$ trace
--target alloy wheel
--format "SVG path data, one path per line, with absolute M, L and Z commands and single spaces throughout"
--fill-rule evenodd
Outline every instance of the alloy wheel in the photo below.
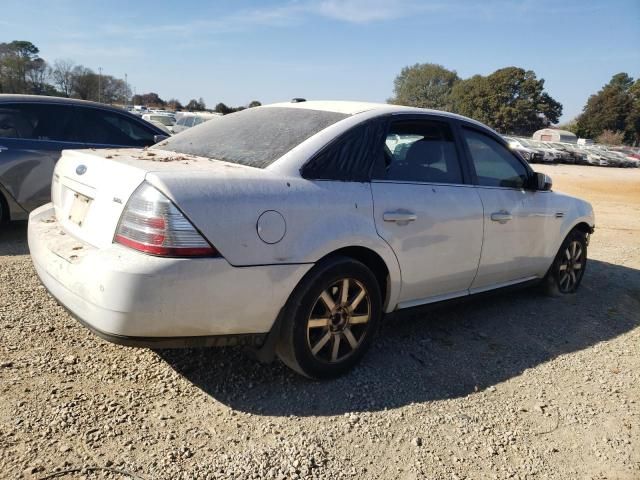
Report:
M 584 271 L 584 252 L 582 244 L 576 240 L 572 240 L 567 246 L 561 256 L 560 263 L 558 269 L 558 287 L 562 293 L 568 293 L 573 291 L 578 283 Z
M 307 344 L 310 352 L 318 360 L 329 363 L 339 363 L 355 352 L 362 343 L 368 332 L 371 318 L 371 300 L 370 295 L 363 283 L 351 278 L 342 278 L 328 286 L 316 300 L 307 321 Z

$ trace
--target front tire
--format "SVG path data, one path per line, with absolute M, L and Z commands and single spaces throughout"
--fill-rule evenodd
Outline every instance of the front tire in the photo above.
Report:
M 550 269 L 545 278 L 545 289 L 547 293 L 553 296 L 558 296 L 575 293 L 580 285 L 587 265 L 587 234 L 579 230 L 574 229 L 567 237 L 562 244 Z
M 382 303 L 379 283 L 371 270 L 359 261 L 346 257 L 334 257 L 321 262 L 312 269 L 294 291 L 285 308 L 283 325 L 276 351 L 281 360 L 289 367 L 299 373 L 310 378 L 323 379 L 336 377 L 345 373 L 355 366 L 370 347 L 382 316 Z

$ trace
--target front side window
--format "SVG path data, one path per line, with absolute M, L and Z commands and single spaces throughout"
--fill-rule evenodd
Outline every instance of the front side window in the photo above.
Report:
M 525 187 L 528 177 L 528 172 L 524 165 L 504 146 L 489 136 L 472 129 L 463 128 L 463 134 L 470 153 L 473 165 L 475 169 L 479 185 L 485 186 L 515 188 L 521 189 Z
M 376 169 L 375 178 L 385 180 L 414 182 L 459 184 L 463 183 L 462 173 L 453 135 L 449 124 L 445 122 L 432 120 L 403 120 L 392 123 L 387 135 L 384 147 L 385 159 L 385 169 Z
M 82 136 L 85 142 L 91 144 L 140 147 L 153 145 L 155 133 L 151 129 L 147 129 L 137 122 L 117 113 L 98 109 L 88 108 L 78 109 L 82 118 Z
M 50 141 L 74 142 L 79 141 L 77 130 L 72 108 L 62 105 L 34 103 L 25 103 L 23 104 L 8 104 L 0 105 L 0 137 Z

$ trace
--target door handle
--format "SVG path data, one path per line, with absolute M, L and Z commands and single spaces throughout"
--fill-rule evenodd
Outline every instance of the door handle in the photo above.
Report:
M 417 215 L 411 212 L 405 211 L 393 211 L 391 212 L 385 212 L 383 215 L 383 220 L 386 222 L 394 222 L 400 225 L 405 225 L 416 220 L 417 219 Z
M 492 213 L 491 216 L 491 220 L 494 221 L 498 222 L 502 224 L 506 223 L 512 219 L 512 217 L 511 213 L 505 210 L 500 210 L 502 211 Z
M 0 152 L 7 150 L 8 150 L 8 148 L 4 146 L 0 145 Z

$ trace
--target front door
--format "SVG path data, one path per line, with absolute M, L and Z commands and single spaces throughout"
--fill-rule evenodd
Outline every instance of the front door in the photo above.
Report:
M 511 283 L 534 278 L 543 275 L 549 262 L 544 241 L 556 228 L 550 204 L 552 197 L 549 192 L 534 191 L 526 189 L 530 173 L 522 160 L 495 139 L 488 135 L 472 128 L 462 127 L 462 133 L 477 179 L 477 190 L 484 208 L 484 239 L 478 272 L 471 289 L 472 293 Z
M 429 117 L 421 119 L 392 120 L 386 139 L 385 152 L 386 164 L 375 169 L 372 182 L 375 222 L 378 233 L 392 247 L 400 264 L 402 280 L 400 307 L 404 307 L 467 294 L 476 273 L 482 244 L 483 218 L 482 205 L 476 189 L 464 181 L 459 152 L 448 121 Z

